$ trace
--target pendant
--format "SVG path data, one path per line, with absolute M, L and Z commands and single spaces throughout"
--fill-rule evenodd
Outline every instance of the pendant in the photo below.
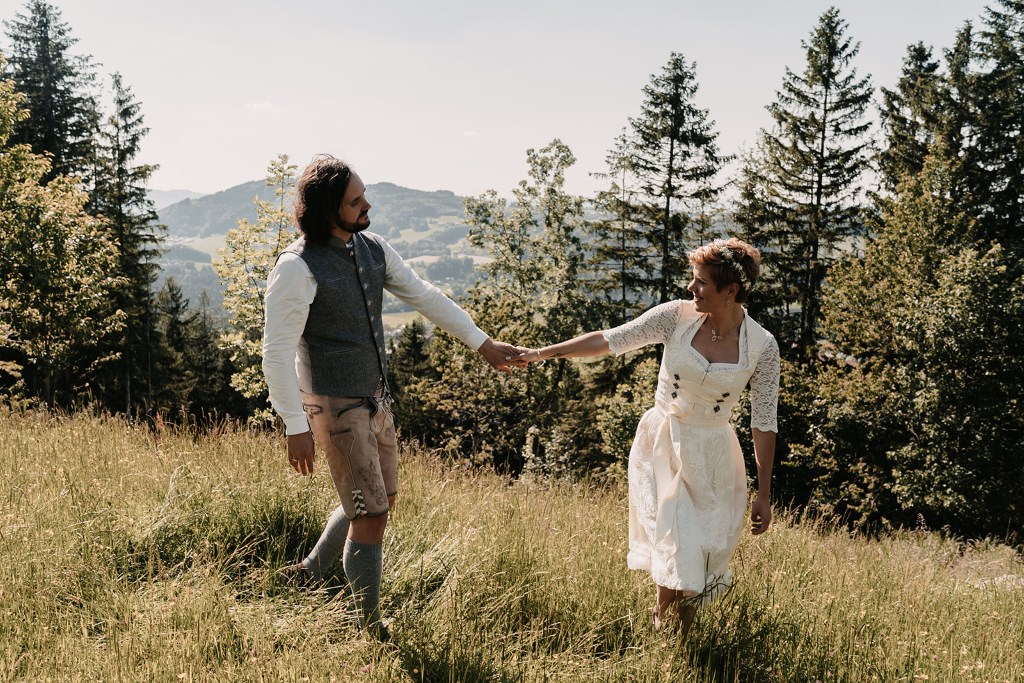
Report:
M 712 326 L 711 331 L 711 339 L 714 343 L 715 342 L 723 338 L 723 335 L 719 335 L 714 329 Z

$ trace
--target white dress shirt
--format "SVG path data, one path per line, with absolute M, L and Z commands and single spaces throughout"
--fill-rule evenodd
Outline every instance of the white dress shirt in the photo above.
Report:
M 300 391 L 312 391 L 307 345 L 302 337 L 311 304 L 317 291 L 317 283 L 305 262 L 296 254 L 285 252 L 280 257 L 268 277 L 265 298 L 265 323 L 262 366 L 268 385 L 271 405 L 284 421 L 287 435 L 310 431 L 302 406 Z M 384 288 L 416 310 L 432 322 L 450 333 L 474 350 L 478 349 L 489 336 L 477 327 L 468 314 L 433 285 L 421 279 L 391 246 L 381 239 L 386 261 Z

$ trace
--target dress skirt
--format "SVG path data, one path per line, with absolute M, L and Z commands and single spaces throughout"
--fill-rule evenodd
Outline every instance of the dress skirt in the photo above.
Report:
M 641 419 L 630 451 L 628 467 L 629 493 L 629 568 L 648 571 L 657 585 L 710 598 L 731 583 L 729 563 L 743 531 L 747 502 L 747 486 L 741 449 L 733 428 L 727 421 L 717 424 L 692 424 L 686 415 L 676 415 L 674 407 L 661 405 L 648 410 Z

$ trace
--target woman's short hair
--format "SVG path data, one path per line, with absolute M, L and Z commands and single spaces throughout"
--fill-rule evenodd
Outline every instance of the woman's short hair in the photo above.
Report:
M 315 157 L 303 171 L 296 182 L 294 208 L 295 222 L 307 241 L 319 243 L 327 242 L 330 238 L 332 229 L 337 225 L 338 213 L 353 172 L 349 164 L 330 155 L 322 154 Z
M 719 291 L 733 283 L 739 284 L 740 288 L 735 297 L 737 303 L 743 303 L 754 286 L 760 274 L 760 251 L 749 244 L 736 238 L 718 239 L 687 252 L 690 265 L 702 265 L 710 268 L 711 279 Z

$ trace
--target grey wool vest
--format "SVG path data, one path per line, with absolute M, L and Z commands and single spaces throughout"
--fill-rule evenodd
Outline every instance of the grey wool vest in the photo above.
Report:
M 316 294 L 311 304 L 303 335 L 308 348 L 313 393 L 331 396 L 368 397 L 373 395 L 386 371 L 386 356 L 381 315 L 386 262 L 380 237 L 372 233 L 355 233 L 352 239 L 353 248 L 349 249 L 339 238 L 333 237 L 325 244 L 311 243 L 300 237 L 283 251 L 296 254 L 306 263 L 317 283 Z

